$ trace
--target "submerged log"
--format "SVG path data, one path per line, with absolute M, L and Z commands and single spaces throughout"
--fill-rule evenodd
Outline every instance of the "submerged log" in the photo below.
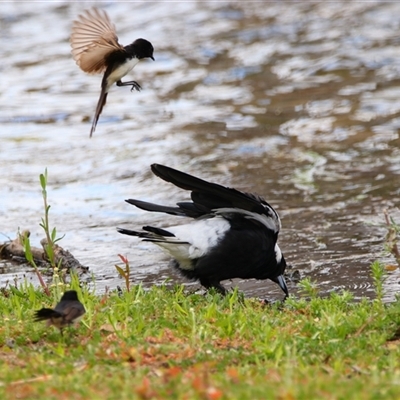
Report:
M 0 245 L 0 259 L 8 259 L 20 263 L 27 263 L 25 252 L 25 248 L 23 242 L 25 237 L 29 238 L 30 234 L 29 230 L 24 230 L 13 240 L 8 241 Z M 56 244 L 53 244 L 53 247 L 55 263 L 68 272 L 73 271 L 80 275 L 84 273 L 88 272 L 89 268 L 83 265 L 67 250 Z M 46 249 L 48 242 L 46 238 L 41 240 L 42 248 L 31 246 L 30 249 L 34 262 L 41 267 L 49 268 L 50 266 L 49 260 L 46 251 Z

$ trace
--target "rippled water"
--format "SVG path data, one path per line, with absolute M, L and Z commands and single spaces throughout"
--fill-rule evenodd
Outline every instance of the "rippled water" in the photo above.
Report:
M 69 250 L 94 273 L 97 289 L 124 284 L 114 269 L 119 253 L 127 255 L 132 263 L 132 280 L 150 285 L 175 276 L 168 266 L 168 259 L 157 247 L 117 234 L 116 226 L 132 227 L 161 222 L 175 224 L 176 218 L 142 212 L 124 202 L 127 197 L 170 203 L 182 200 L 182 192 L 150 175 L 149 165 L 154 162 L 166 164 L 207 179 L 264 195 L 279 211 L 283 226 L 279 244 L 293 268 L 317 281 L 322 294 L 345 287 L 357 296 L 373 296 L 369 268 L 373 260 L 393 263 L 393 259 L 382 250 L 385 232 L 382 212 L 386 207 L 399 222 L 400 176 L 400 63 L 399 28 L 400 2 L 265 3 L 261 8 L 259 2 L 166 2 L 101 3 L 117 26 L 120 42 L 126 44 L 141 36 L 153 42 L 156 61 L 142 61 L 129 76 L 141 83 L 143 91 L 131 93 L 128 87 L 112 89 L 93 138 L 89 139 L 90 123 L 98 97 L 101 77 L 85 75 L 72 61 L 68 40 L 72 20 L 91 3 L 0 3 L 1 67 L 0 93 L 1 189 L 0 210 L 3 238 L 14 237 L 18 228 L 32 230 L 32 244 L 37 245 L 43 236 L 39 224 L 43 211 L 38 175 L 48 168 L 51 223 L 65 236 L 60 244 Z M 266 296 L 280 293 L 276 285 L 263 282 L 238 282 L 247 295 Z M 386 283 L 387 299 L 391 299 L 399 289 L 400 274 L 398 270 L 391 273 Z M 7 263 L 3 269 L 2 282 L 27 271 Z

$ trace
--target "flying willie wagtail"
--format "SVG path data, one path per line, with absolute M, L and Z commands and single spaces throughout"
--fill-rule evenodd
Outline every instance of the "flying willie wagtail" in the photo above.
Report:
M 131 91 L 134 89 L 140 91 L 141 87 L 136 81 L 122 82 L 120 81 L 142 58 L 150 58 L 154 60 L 153 53 L 154 49 L 151 43 L 145 39 L 139 38 L 127 46 L 123 46 L 118 43 L 118 39 L 114 25 L 105 11 L 93 7 L 91 10 L 87 10 L 82 14 L 73 22 L 71 38 L 70 39 L 73 57 L 79 67 L 85 72 L 92 74 L 104 72 L 101 87 L 101 92 L 96 109 L 91 128 L 90 137 L 94 133 L 99 117 L 106 102 L 108 92 L 114 83 L 118 86 L 132 86 Z
M 61 334 L 64 327 L 70 325 L 74 322 L 79 320 L 81 316 L 85 313 L 85 309 L 82 303 L 78 299 L 76 290 L 65 291 L 60 301 L 54 309 L 47 308 L 43 308 L 35 312 L 35 321 L 43 321 L 47 320 L 49 325 L 53 325 L 61 330 Z
M 213 288 L 225 295 L 226 290 L 219 281 L 235 278 L 251 279 L 269 279 L 277 283 L 285 294 L 285 300 L 288 295 L 288 289 L 283 275 L 286 267 L 286 263 L 277 241 L 281 223 L 277 212 L 262 198 L 254 194 L 246 193 L 203 180 L 163 165 L 154 164 L 150 167 L 154 174 L 182 189 L 191 191 L 192 202 L 179 202 L 175 208 L 132 199 L 125 201 L 145 211 L 161 212 L 173 215 L 194 218 L 190 223 L 166 228 L 166 229 L 149 226 L 144 226 L 142 232 L 118 228 L 119 233 L 135 236 L 154 243 L 162 248 L 174 258 L 174 265 L 185 277 L 199 281 L 206 288 Z

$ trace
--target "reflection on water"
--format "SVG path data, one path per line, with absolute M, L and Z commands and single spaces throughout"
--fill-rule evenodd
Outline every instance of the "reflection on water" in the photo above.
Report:
M 1 163 L 3 170 L 0 181 L 3 192 L 0 202 L 3 234 L 13 238 L 18 227 L 31 230 L 33 245 L 43 236 L 39 227 L 42 205 L 38 175 L 48 168 L 52 224 L 66 237 L 60 243 L 93 271 L 98 289 L 123 283 L 114 270 L 118 253 L 127 254 L 131 262 L 134 282 L 158 283 L 174 275 L 168 268 L 168 259 L 154 246 L 117 234 L 116 226 L 132 227 L 162 222 L 176 223 L 176 218 L 150 214 L 136 210 L 123 201 L 130 197 L 169 203 L 182 200 L 182 193 L 150 175 L 149 166 L 152 162 L 163 163 L 211 180 L 264 195 L 281 213 L 283 227 L 279 242 L 286 258 L 301 274 L 317 281 L 322 293 L 346 288 L 358 296 L 373 296 L 369 271 L 371 261 L 394 262 L 384 251 L 383 209 L 390 209 L 393 217 L 399 221 L 400 127 L 400 55 L 398 39 L 400 3 L 349 2 L 272 4 L 262 8 L 251 2 L 177 2 L 172 8 L 168 2 L 144 3 L 101 3 L 117 26 L 121 43 L 129 43 L 138 37 L 145 37 L 154 44 L 156 62 L 142 61 L 129 76 L 141 83 L 144 91 L 132 94 L 128 88 L 113 88 L 93 139 L 89 139 L 90 122 L 96 105 L 101 77 L 83 74 L 71 59 L 68 39 L 71 22 L 87 5 L 63 3 L 4 3 L 0 5 L 2 77 L 0 83 Z M 272 283 L 250 281 L 238 283 L 247 294 L 265 297 L 268 293 L 279 294 Z M 387 300 L 398 291 L 399 272 L 394 270 L 387 282 Z M 25 273 L 6 264 L 2 280 Z

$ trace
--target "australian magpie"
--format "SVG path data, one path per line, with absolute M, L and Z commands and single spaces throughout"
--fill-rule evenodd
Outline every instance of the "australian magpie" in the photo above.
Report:
M 206 289 L 213 288 L 225 295 L 226 289 L 219 283 L 224 280 L 233 278 L 254 279 L 269 279 L 277 283 L 285 293 L 285 300 L 288 295 L 288 289 L 283 275 L 286 267 L 286 263 L 277 241 L 281 223 L 277 211 L 258 195 L 243 192 L 214 183 L 211 183 L 172 168 L 157 164 L 151 164 L 151 170 L 156 176 L 182 189 L 191 191 L 191 202 L 178 202 L 176 207 L 164 206 L 130 198 L 126 202 L 146 211 L 160 212 L 194 219 L 186 224 L 164 228 L 145 226 L 139 231 L 118 228 L 119 233 L 135 236 L 154 243 L 162 248 L 174 258 L 174 265 L 185 277 L 199 281 Z

